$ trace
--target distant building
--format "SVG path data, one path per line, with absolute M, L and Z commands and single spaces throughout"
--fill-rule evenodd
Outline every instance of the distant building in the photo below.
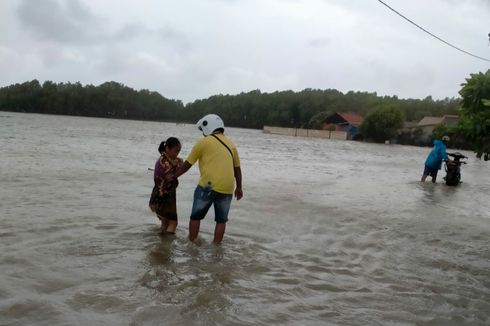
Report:
M 403 127 L 402 131 L 405 132 L 409 132 L 413 129 L 417 127 L 418 123 L 419 122 L 409 121 L 405 121 Z
M 439 125 L 442 125 L 446 127 L 450 127 L 455 125 L 457 124 L 459 120 L 459 116 L 457 115 L 445 115 L 441 117 L 425 117 L 420 121 L 418 122 L 416 127 L 421 129 L 425 135 L 431 135 L 435 127 Z
M 343 131 L 347 133 L 347 139 L 353 139 L 357 135 L 359 131 L 359 127 L 362 123 L 364 119 L 363 117 L 355 113 L 351 112 L 337 112 L 327 117 L 323 122 L 321 126 L 322 130 Z

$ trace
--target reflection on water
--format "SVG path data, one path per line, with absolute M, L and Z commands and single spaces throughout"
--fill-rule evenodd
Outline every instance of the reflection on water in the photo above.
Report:
M 182 177 L 178 192 L 179 227 L 176 236 L 158 236 L 158 222 L 146 206 L 153 182 L 147 168 L 153 165 L 160 140 L 174 135 L 182 140 L 184 158 L 199 135 L 194 127 L 150 122 L 2 113 L 0 117 L 0 318 L 2 325 L 51 325 L 55 324 L 132 325 L 380 325 L 486 325 L 490 323 L 490 215 L 488 163 L 472 159 L 463 168 L 463 184 L 458 187 L 419 182 L 424 160 L 430 149 L 274 136 L 251 130 L 231 129 L 226 131 L 237 144 L 242 158 L 245 196 L 241 202 L 234 201 L 225 239 L 221 247 L 211 244 L 214 225 L 212 214 L 203 221 L 200 237 L 195 244 L 187 241 L 187 223 L 198 173 L 195 167 Z

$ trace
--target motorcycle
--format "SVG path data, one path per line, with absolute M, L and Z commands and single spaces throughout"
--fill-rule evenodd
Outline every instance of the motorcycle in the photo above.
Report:
M 446 154 L 454 159 L 449 159 L 445 161 L 445 166 L 446 176 L 444 177 L 446 185 L 451 186 L 456 186 L 462 183 L 461 178 L 461 173 L 460 169 L 462 164 L 466 164 L 468 163 L 462 160 L 468 158 L 462 154 L 458 152 L 453 153 L 448 153 Z

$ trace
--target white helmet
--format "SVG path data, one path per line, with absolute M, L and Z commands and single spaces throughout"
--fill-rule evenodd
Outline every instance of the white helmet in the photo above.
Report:
M 450 141 L 450 137 L 446 135 L 442 137 L 442 141 L 445 142 L 449 142 Z
M 205 136 L 212 134 L 215 130 L 222 128 L 224 131 L 224 125 L 223 121 L 218 115 L 214 114 L 208 114 L 199 120 L 196 125 L 197 125 L 198 129 L 202 131 Z

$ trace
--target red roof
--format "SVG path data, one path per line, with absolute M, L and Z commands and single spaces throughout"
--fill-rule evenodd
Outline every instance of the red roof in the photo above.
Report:
M 350 124 L 353 125 L 361 125 L 364 119 L 363 117 L 355 113 L 351 112 L 338 112 L 339 115 Z

